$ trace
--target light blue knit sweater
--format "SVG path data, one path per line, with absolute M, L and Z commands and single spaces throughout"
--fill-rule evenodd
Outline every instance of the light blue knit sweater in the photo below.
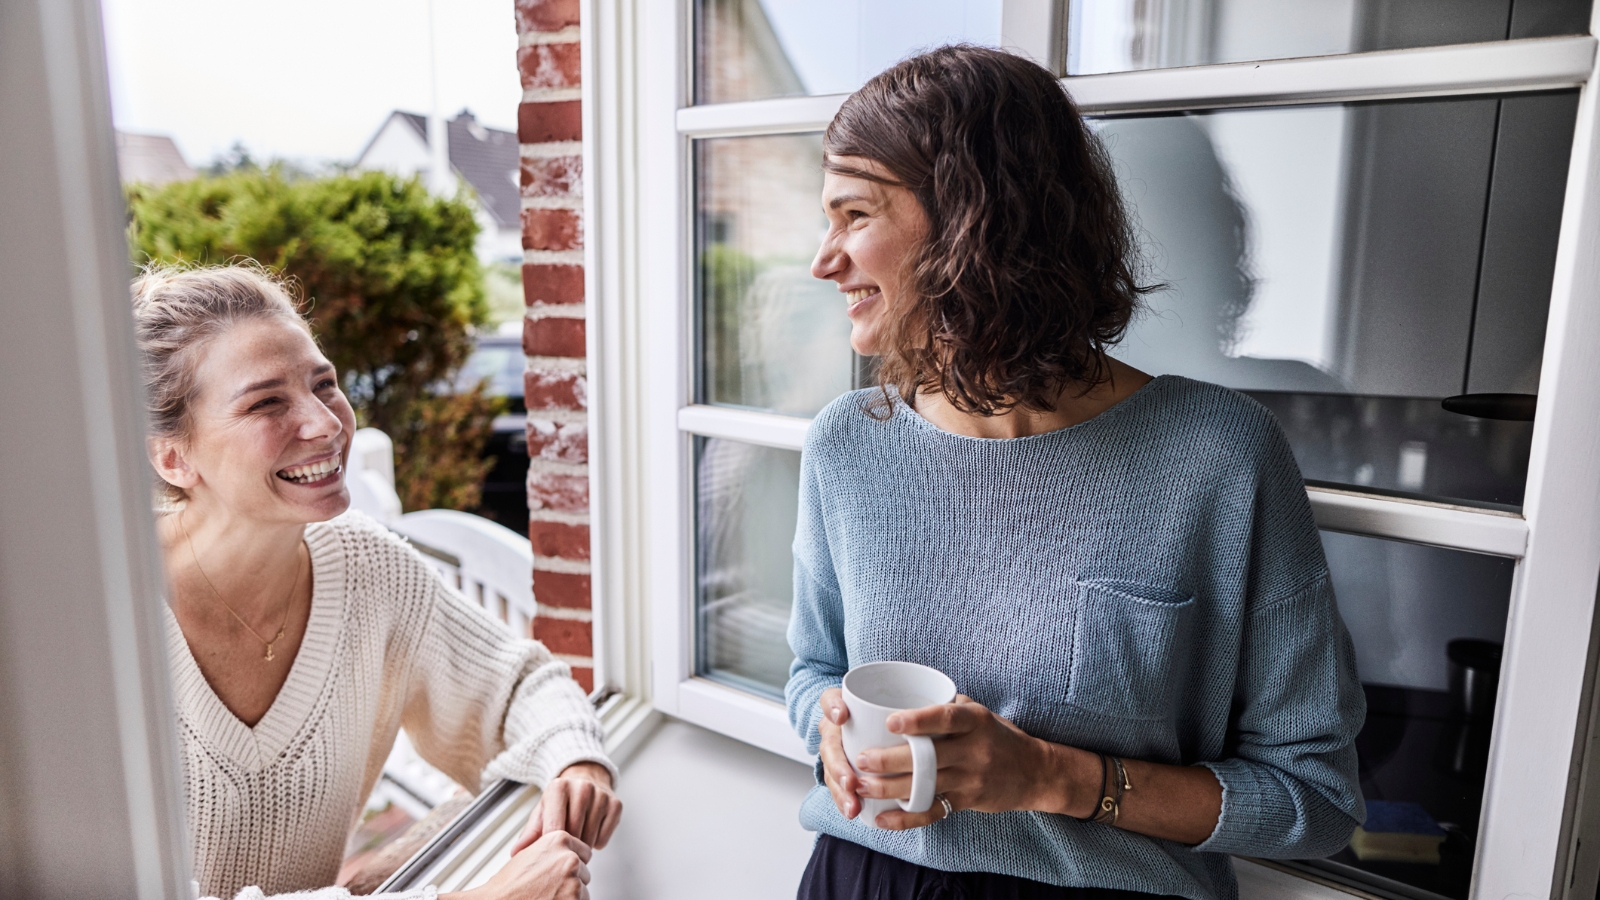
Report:
M 1364 814 L 1353 742 L 1365 716 L 1352 645 L 1338 612 L 1300 473 L 1275 419 L 1256 402 L 1222 387 L 1165 375 L 1090 421 L 1052 433 L 1006 440 L 968 438 L 942 431 L 900 403 L 886 423 L 863 412 L 874 391 L 848 393 L 823 410 L 806 434 L 795 544 L 795 603 L 788 637 L 797 657 L 786 689 L 790 719 L 815 753 L 819 696 L 853 666 L 879 660 L 909 660 L 939 668 L 971 697 L 1044 740 L 1153 762 L 1207 765 L 1223 785 L 1222 817 L 1210 839 L 1194 848 L 1056 814 L 964 812 L 925 828 L 895 834 L 843 818 L 820 783 L 802 804 L 803 825 L 942 871 L 1001 872 L 1059 885 L 1110 887 L 1212 900 L 1238 896 L 1227 854 L 1288 858 L 1322 857 L 1343 847 Z

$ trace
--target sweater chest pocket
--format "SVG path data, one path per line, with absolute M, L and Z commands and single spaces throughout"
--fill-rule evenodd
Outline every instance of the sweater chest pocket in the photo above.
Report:
M 1195 604 L 1194 597 L 1182 597 L 1160 589 L 1125 585 L 1082 584 L 1079 609 L 1076 617 L 1066 702 L 1087 711 L 1120 718 L 1157 719 L 1168 717 L 1177 687 L 1175 681 L 1187 653 Z

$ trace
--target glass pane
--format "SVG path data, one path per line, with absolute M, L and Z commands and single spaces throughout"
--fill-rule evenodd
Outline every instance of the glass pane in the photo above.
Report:
M 697 140 L 696 239 L 700 347 L 699 402 L 747 407 L 800 416 L 812 416 L 836 396 L 850 389 L 853 365 L 845 303 L 834 284 L 810 277 L 810 264 L 827 225 L 820 204 L 822 178 L 820 134 Z
M 1002 0 L 696 0 L 696 103 L 706 104 L 790 96 L 847 93 L 858 89 L 867 79 L 917 51 L 955 42 L 999 45 Z
M 793 657 L 785 637 L 792 601 L 793 566 L 792 547 L 798 510 L 799 453 L 715 438 L 695 438 L 697 674 L 781 700 Z
M 1536 394 L 1577 95 L 1563 92 L 1102 119 L 1097 122 L 1143 236 L 1151 277 L 1169 286 L 1154 295 L 1115 354 L 1145 371 L 1186 375 L 1248 392 L 1279 414 L 1308 480 L 1488 504 L 1521 504 L 1532 423 L 1474 418 L 1443 410 L 1440 399 L 1465 394 Z
M 1321 55 L 1587 33 L 1590 0 L 1287 0 L 1073 0 L 1069 5 L 1068 72 L 1074 75 Z
M 1368 716 L 1357 741 L 1362 789 L 1368 804 L 1368 823 L 1352 840 L 1351 845 L 1329 859 L 1300 864 L 1335 879 L 1404 896 L 1435 894 L 1465 900 L 1468 894 L 1482 797 L 1501 646 L 1504 637 L 1514 565 L 1511 560 L 1371 538 L 1323 532 L 1323 541 L 1340 610 L 1355 643 L 1358 669 L 1368 702 Z M 1400 834 L 1407 822 L 1422 833 Z

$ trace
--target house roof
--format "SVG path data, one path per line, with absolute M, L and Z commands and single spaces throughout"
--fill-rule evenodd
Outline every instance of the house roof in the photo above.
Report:
M 123 184 L 144 183 L 158 186 L 169 182 L 192 179 L 196 176 L 195 170 L 187 163 L 171 138 L 166 136 L 135 134 L 118 131 L 115 134 L 119 175 Z
M 520 189 L 518 180 L 520 165 L 519 143 L 515 133 L 487 128 L 479 124 L 469 111 L 464 110 L 447 124 L 449 154 L 451 166 L 477 190 L 484 205 L 502 227 L 520 227 Z
M 520 192 L 518 179 L 520 166 L 519 144 L 515 133 L 484 127 L 469 110 L 464 109 L 446 124 L 450 166 L 475 189 L 484 208 L 501 228 L 520 227 Z M 400 120 L 414 131 L 425 146 L 429 143 L 426 116 L 396 110 L 391 116 Z

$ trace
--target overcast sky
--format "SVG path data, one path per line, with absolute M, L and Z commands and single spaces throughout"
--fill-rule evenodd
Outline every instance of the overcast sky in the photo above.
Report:
M 272 0 L 268 3 L 233 0 L 102 0 L 115 122 L 120 130 L 172 136 L 190 164 L 202 165 L 241 141 L 257 159 L 280 158 L 309 163 L 353 160 L 392 109 L 426 113 L 429 108 L 428 0 Z M 435 0 L 441 109 L 448 118 L 469 107 L 486 126 L 512 130 L 521 93 L 515 59 L 517 43 L 511 0 Z

